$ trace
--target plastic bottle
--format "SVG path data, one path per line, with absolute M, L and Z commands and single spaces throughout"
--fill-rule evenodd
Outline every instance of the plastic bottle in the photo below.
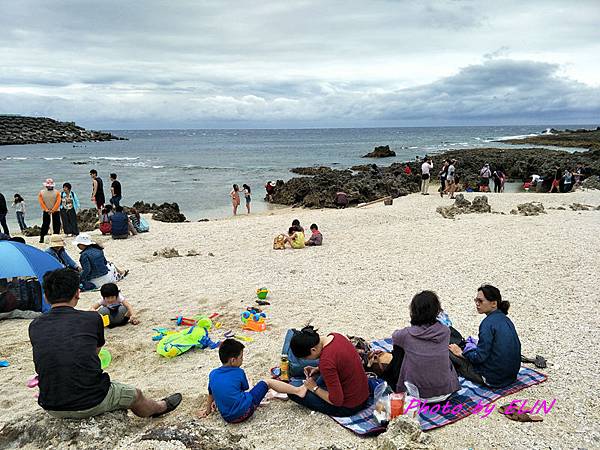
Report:
M 289 381 L 289 361 L 288 356 L 287 354 L 283 354 L 281 355 L 280 368 L 281 373 L 280 376 L 280 380 L 285 381 Z

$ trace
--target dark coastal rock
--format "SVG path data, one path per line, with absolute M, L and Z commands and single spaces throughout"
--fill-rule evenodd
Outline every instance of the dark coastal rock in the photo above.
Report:
M 164 203 L 160 205 L 146 203 L 142 201 L 138 201 L 133 204 L 133 207 L 141 214 L 152 214 L 152 219 L 163 222 L 172 223 L 179 223 L 184 222 L 187 220 L 184 214 L 181 213 L 177 203 Z
M 539 202 L 530 202 L 526 203 L 517 205 L 517 208 L 510 211 L 511 214 L 515 215 L 532 216 L 536 216 L 542 214 L 546 214 L 543 204 Z
M 446 207 L 440 206 L 435 210 L 445 218 L 454 219 L 456 215 L 472 213 L 490 213 L 491 209 L 486 196 L 476 196 L 471 203 L 464 198 L 463 194 L 458 194 L 453 205 Z
M 396 154 L 394 151 L 390 150 L 389 145 L 384 145 L 386 146 L 381 146 L 375 147 L 373 151 L 365 155 L 363 155 L 363 157 L 374 158 L 396 157 Z
M 582 184 L 583 188 L 587 189 L 591 189 L 600 190 L 600 177 L 596 176 L 592 176 L 587 178 L 582 182 Z
M 32 117 L 12 115 L 0 116 L 0 145 L 12 145 L 46 143 L 82 142 L 87 141 L 96 141 L 125 140 L 125 138 L 121 138 L 106 132 L 87 130 L 78 126 L 73 122 L 60 122 L 53 119 L 42 117 Z
M 98 210 L 94 208 L 92 209 L 84 209 L 80 210 L 77 214 L 77 219 L 78 225 L 80 232 L 89 232 L 94 230 L 98 227 L 99 223 Z
M 22 231 L 22 234 L 27 237 L 41 236 L 41 229 L 38 225 L 34 225 L 34 226 L 27 228 L 26 229 Z
M 600 126 L 594 130 L 581 129 L 575 130 L 566 129 L 563 131 L 551 129 L 551 134 L 543 134 L 535 136 L 529 136 L 518 139 L 503 140 L 504 143 L 517 144 L 550 145 L 564 147 L 577 147 L 595 150 L 600 150 Z
M 286 183 L 278 179 L 272 202 L 280 204 L 302 206 L 310 208 L 334 208 L 338 206 L 334 202 L 337 192 L 341 191 L 348 194 L 348 207 L 387 197 L 397 198 L 419 190 L 418 178 L 406 175 L 399 164 L 394 164 L 390 167 L 354 174 L 348 170 L 331 170 L 312 177 L 293 178 Z
M 324 173 L 330 172 L 332 169 L 328 167 L 324 166 L 320 166 L 316 167 L 299 167 L 290 169 L 290 172 L 301 175 L 307 175 L 311 176 L 314 175 L 318 175 Z

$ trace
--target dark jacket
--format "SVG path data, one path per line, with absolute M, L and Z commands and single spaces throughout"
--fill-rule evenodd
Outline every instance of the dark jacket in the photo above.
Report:
M 80 262 L 82 269 L 81 276 L 81 280 L 86 282 L 104 275 L 108 273 L 107 263 L 103 251 L 95 247 L 90 246 L 81 252 L 80 257 Z
M 4 195 L 0 193 L 0 214 L 3 213 L 7 213 L 8 211 L 6 201 Z
M 111 220 L 112 226 L 111 230 L 111 234 L 114 236 L 129 235 L 128 226 L 128 217 L 125 213 L 121 212 L 117 212 L 112 215 Z
M 77 264 L 73 260 L 68 254 L 64 247 L 57 248 L 51 247 L 44 251 L 52 256 L 65 267 L 77 270 L 78 268 Z
M 472 363 L 476 372 L 483 376 L 487 384 L 493 387 L 501 387 L 506 386 L 514 382 L 520 369 L 521 345 L 513 323 L 502 311 L 496 310 L 488 315 L 481 323 L 479 329 L 479 339 L 477 347 L 464 353 L 464 357 Z
M 393 344 L 402 348 L 405 352 L 396 388 L 397 393 L 406 391 L 404 382 L 407 381 L 415 385 L 419 390 L 420 398 L 432 398 L 452 393 L 459 389 L 458 377 L 449 357 L 448 350 L 451 329 L 437 321 L 434 325 L 412 326 L 394 332 L 392 336 Z

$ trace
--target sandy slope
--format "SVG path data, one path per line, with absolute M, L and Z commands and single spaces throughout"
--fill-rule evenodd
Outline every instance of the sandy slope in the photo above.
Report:
M 219 364 L 216 351 L 195 351 L 170 361 L 155 354 L 151 328 L 170 325 L 168 318 L 180 311 L 190 314 L 220 312 L 226 328 L 239 328 L 239 312 L 254 301 L 256 287 L 267 286 L 272 292 L 268 309 L 271 327 L 246 346 L 245 368 L 252 382 L 267 375 L 268 368 L 277 363 L 285 330 L 312 320 L 323 332 L 336 331 L 371 338 L 388 337 L 394 329 L 407 325 L 409 299 L 421 289 L 437 290 L 456 327 L 465 334 L 476 334 L 481 317 L 477 315 L 472 301 L 481 282 L 493 282 L 512 303 L 510 316 L 519 332 L 525 355 L 542 354 L 555 365 L 548 368 L 549 381 L 512 397 L 558 401 L 542 424 L 513 423 L 495 413 L 484 420 L 474 416 L 428 435 L 443 448 L 590 448 L 599 446 L 597 392 L 600 369 L 598 277 L 600 273 L 600 211 L 549 210 L 547 215 L 528 217 L 508 215 L 518 202 L 542 201 L 546 207 L 576 202 L 600 205 L 600 191 L 590 191 L 559 195 L 541 194 L 489 194 L 493 210 L 507 214 L 462 215 L 455 220 L 443 219 L 434 209 L 450 200 L 416 195 L 396 200 L 393 206 L 374 205 L 363 209 L 334 210 L 286 210 L 275 213 L 207 222 L 174 225 L 153 222 L 151 233 L 124 241 L 103 240 L 109 259 L 132 272 L 119 286 L 139 312 L 143 324 L 107 331 L 107 347 L 114 356 L 109 372 L 112 379 L 136 385 L 155 397 L 175 390 L 184 393 L 184 403 L 177 413 L 163 420 L 170 423 L 188 419 L 206 391 L 208 372 Z M 359 439 L 327 418 L 289 403 L 277 403 L 260 409 L 249 423 L 227 427 L 218 415 L 206 420 L 213 426 L 247 434 L 258 448 L 316 448 L 335 444 L 340 448 L 376 448 L 376 439 Z M 12 362 L 10 368 L 0 368 L 0 424 L 37 408 L 31 392 L 23 385 L 33 372 L 26 320 L 0 322 L 0 356 Z M 316 221 L 325 235 L 324 246 L 297 251 L 272 251 L 273 235 L 288 228 L 292 218 L 299 218 L 305 227 Z M 151 256 L 154 251 L 166 246 L 174 247 L 184 254 L 191 249 L 199 250 L 201 256 L 166 259 Z M 83 293 L 80 306 L 86 309 L 99 294 Z

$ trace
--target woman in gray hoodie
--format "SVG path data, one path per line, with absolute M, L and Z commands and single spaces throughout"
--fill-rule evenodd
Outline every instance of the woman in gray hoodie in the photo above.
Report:
M 418 388 L 420 398 L 431 403 L 444 401 L 454 392 L 459 389 L 458 377 L 449 357 L 448 348 L 450 337 L 450 329 L 436 319 L 442 310 L 440 302 L 436 294 L 431 291 L 424 291 L 415 295 L 412 300 L 410 306 L 411 326 L 395 331 L 392 336 L 393 344 L 401 348 L 404 352 L 399 376 L 396 387 L 396 392 L 406 392 L 405 382 L 411 383 Z

